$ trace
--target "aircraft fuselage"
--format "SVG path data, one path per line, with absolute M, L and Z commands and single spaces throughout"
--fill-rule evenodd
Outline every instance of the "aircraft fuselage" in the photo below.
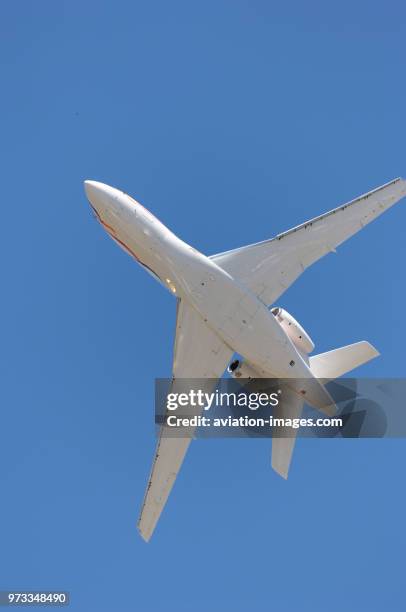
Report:
M 207 324 L 234 351 L 241 354 L 260 371 L 276 377 L 304 379 L 312 377 L 307 364 L 292 342 L 263 302 L 246 287 L 233 278 L 209 258 L 181 240 L 140 204 L 124 192 L 95 181 L 85 181 L 86 193 L 97 218 L 112 238 L 141 265 L 178 298 L 185 299 L 196 309 Z

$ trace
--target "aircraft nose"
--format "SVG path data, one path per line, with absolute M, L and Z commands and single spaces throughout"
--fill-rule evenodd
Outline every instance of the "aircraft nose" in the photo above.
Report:
M 118 190 L 103 183 L 91 180 L 84 180 L 84 186 L 86 195 L 91 205 L 99 214 L 103 214 L 107 211 L 112 211 L 117 207 L 120 194 Z
M 84 186 L 86 195 L 91 204 L 97 207 L 97 205 L 101 203 L 105 198 L 108 186 L 96 181 L 90 180 L 84 180 Z
M 95 181 L 89 180 L 85 180 L 84 183 L 85 192 L 88 199 L 90 200 L 95 197 L 96 194 L 98 190 L 97 185 L 99 184 Z

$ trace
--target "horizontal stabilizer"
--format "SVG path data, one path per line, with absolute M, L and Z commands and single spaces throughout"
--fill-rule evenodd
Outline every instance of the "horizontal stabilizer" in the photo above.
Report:
M 276 426 L 273 428 L 272 451 L 272 468 L 281 476 L 286 480 L 288 477 L 289 469 L 298 431 L 298 429 L 292 429 L 287 436 L 285 428 Z M 283 393 L 284 401 L 279 403 L 274 410 L 274 418 L 292 419 L 292 420 L 300 418 L 302 413 L 304 401 L 302 397 L 287 387 Z
M 316 378 L 320 378 L 330 380 L 337 378 L 364 364 L 380 354 L 368 341 L 362 341 L 313 356 L 309 357 L 309 366 L 312 373 Z

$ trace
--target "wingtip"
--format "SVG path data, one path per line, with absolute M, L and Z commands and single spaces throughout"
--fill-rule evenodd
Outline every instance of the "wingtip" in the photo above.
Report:
M 371 359 L 380 356 L 380 352 L 369 342 L 368 341 L 364 341 L 367 346 L 369 350 L 371 355 Z
M 394 182 L 398 182 L 401 186 L 402 191 L 406 196 L 406 179 L 402 177 L 398 177 Z
M 279 464 L 273 460 L 271 462 L 271 466 L 274 472 L 280 476 L 280 477 L 286 481 L 288 479 L 289 469 L 290 466 L 287 467 Z
M 141 538 L 145 541 L 144 542 L 148 543 L 150 539 L 152 534 L 143 532 L 143 531 L 138 524 L 137 527 L 137 529 Z

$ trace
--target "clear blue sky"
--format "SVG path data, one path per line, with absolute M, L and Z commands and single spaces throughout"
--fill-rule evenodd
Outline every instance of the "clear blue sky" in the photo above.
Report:
M 153 418 L 154 377 L 170 376 L 176 301 L 109 239 L 92 217 L 81 186 L 85 178 L 100 180 L 130 192 L 184 239 L 209 254 L 265 239 L 334 207 L 397 176 L 405 174 L 406 47 L 404 2 L 270 2 L 266 0 L 27 2 L 7 0 L 0 8 L 2 288 L 1 301 L 0 589 L 69 589 L 74 611 L 163 612 L 273 610 L 284 612 L 400 611 L 405 609 L 405 440 L 299 440 L 288 483 L 271 471 L 269 440 L 200 440 L 194 443 L 151 544 L 141 541 L 135 526 L 155 446 Z M 310 270 L 279 300 L 309 331 L 319 352 L 364 338 L 374 343 L 383 355 L 361 370 L 363 375 L 404 376 L 406 206 L 403 202 Z

